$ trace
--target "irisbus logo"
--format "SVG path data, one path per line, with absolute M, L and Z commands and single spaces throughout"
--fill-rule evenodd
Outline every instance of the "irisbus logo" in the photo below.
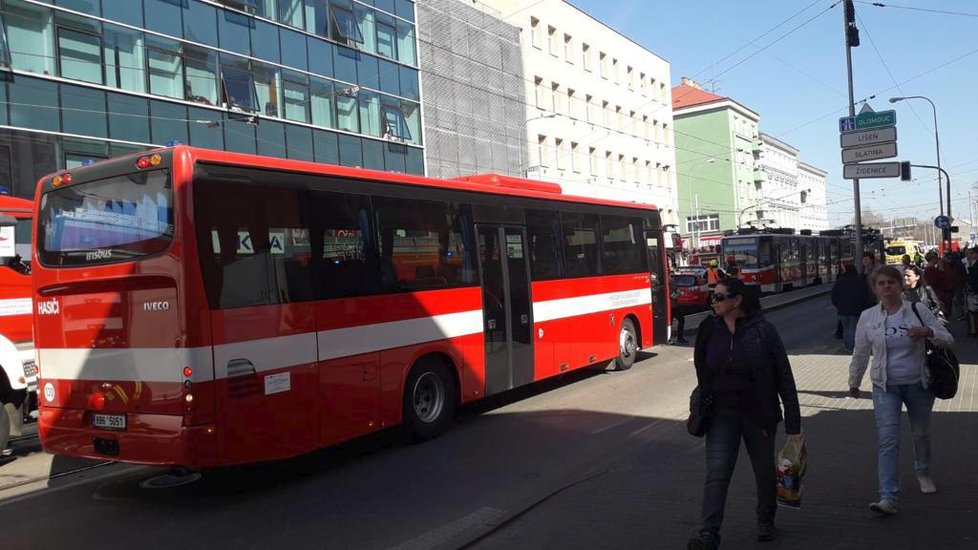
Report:
M 111 259 L 112 253 L 113 251 L 110 249 L 98 249 L 88 252 L 86 255 L 86 261 L 93 261 L 106 260 Z
M 37 309 L 38 315 L 55 315 L 60 313 L 59 303 L 56 298 L 44 301 L 37 302 Z

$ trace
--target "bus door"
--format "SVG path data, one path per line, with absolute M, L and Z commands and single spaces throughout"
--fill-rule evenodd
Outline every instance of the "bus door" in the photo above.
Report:
M 533 323 L 525 229 L 517 226 L 479 224 L 477 230 L 479 243 L 485 338 L 485 361 L 486 395 L 494 394 L 532 382 L 534 378 L 534 360 L 532 342 L 532 329 Z
M 653 319 L 653 343 L 667 341 L 667 331 L 670 325 L 669 318 L 668 282 L 667 271 L 665 267 L 665 255 L 663 249 L 663 233 L 659 231 L 647 232 L 647 243 L 649 251 L 650 265 Z

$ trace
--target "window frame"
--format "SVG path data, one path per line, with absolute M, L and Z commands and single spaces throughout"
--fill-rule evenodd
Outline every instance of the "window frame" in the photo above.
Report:
M 221 91 L 221 97 L 222 105 L 226 110 L 236 112 L 242 112 L 250 114 L 257 114 L 261 112 L 258 95 L 257 86 L 254 74 L 250 69 L 250 63 L 248 71 L 241 69 L 227 66 L 222 63 L 220 67 Z M 248 76 L 244 81 L 249 88 L 253 104 L 250 109 L 246 109 L 240 103 L 231 101 L 232 96 L 229 94 L 227 73 L 228 71 Z
M 331 2 L 328 9 L 329 15 L 329 33 L 331 39 L 349 46 L 358 48 L 363 46 L 365 42 L 355 14 L 353 10 L 336 4 Z M 340 24 L 340 19 L 336 16 L 340 13 L 344 22 L 352 28 L 344 29 Z M 348 36 L 345 31 L 355 30 L 355 36 Z
M 103 36 L 100 34 L 63 25 L 56 24 L 55 29 L 56 67 L 58 76 L 77 82 L 86 82 L 99 85 L 105 85 L 106 78 L 105 71 L 105 48 Z M 95 39 L 97 42 L 97 50 L 99 59 L 98 68 L 100 80 L 96 82 L 89 80 L 65 76 L 62 49 L 62 32 L 73 33 Z

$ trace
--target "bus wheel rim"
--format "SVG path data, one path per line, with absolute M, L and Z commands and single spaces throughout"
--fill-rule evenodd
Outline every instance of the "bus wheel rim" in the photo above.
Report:
M 619 339 L 620 351 L 622 358 L 630 358 L 636 351 L 636 343 L 634 334 L 626 328 L 622 328 Z
M 444 384 L 440 377 L 434 373 L 428 372 L 422 375 L 417 381 L 414 386 L 413 397 L 413 404 L 415 413 L 419 420 L 426 423 L 432 422 L 439 418 L 444 407 L 446 397 Z

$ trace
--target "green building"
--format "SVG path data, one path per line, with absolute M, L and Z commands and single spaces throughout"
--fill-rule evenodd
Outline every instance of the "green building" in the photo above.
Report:
M 762 194 L 762 188 L 766 177 L 759 164 L 762 148 L 758 130 L 759 114 L 731 99 L 702 90 L 696 83 L 684 77 L 681 84 L 672 90 L 676 156 L 676 169 L 679 215 L 685 248 L 702 249 L 719 244 L 723 231 L 737 228 L 743 208 L 749 208 Z

